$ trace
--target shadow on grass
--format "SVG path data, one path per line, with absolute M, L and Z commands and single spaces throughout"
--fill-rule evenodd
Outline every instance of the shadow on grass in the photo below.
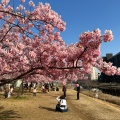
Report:
M 49 111 L 55 111 L 55 107 L 54 109 L 52 108 L 47 107 L 39 106 L 39 108 L 45 109 Z
M 15 113 L 17 112 L 13 110 L 4 110 L 4 107 L 2 106 L 0 106 L 0 120 L 15 120 L 17 118 L 21 118 L 19 114 Z

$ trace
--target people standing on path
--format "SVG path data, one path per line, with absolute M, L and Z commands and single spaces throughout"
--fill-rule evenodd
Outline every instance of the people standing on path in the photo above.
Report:
M 80 98 L 80 84 L 78 83 L 76 84 L 77 88 L 76 91 L 77 89 L 77 99 L 75 100 L 79 100 Z
M 66 97 L 66 85 L 64 84 L 62 89 L 64 97 Z
M 5 98 L 8 98 L 9 96 L 9 84 L 6 84 L 5 87 L 4 94 Z
M 42 85 L 41 90 L 42 92 L 46 93 L 46 90 L 44 85 Z
M 45 86 L 46 92 L 50 93 L 49 92 L 49 82 L 47 83 L 45 83 Z
M 14 90 L 13 86 L 10 86 L 10 95 L 13 95 L 13 90 Z
M 33 96 L 36 96 L 36 87 L 34 87 L 33 90 Z

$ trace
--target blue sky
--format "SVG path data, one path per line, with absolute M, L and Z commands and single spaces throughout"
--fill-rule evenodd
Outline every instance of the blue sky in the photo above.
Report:
M 105 56 L 107 52 L 108 53 L 113 53 L 113 55 L 118 54 L 116 53 L 120 52 L 120 16 L 120 0 L 33 0 L 33 1 L 37 6 L 38 2 L 46 3 L 50 3 L 52 10 L 56 11 L 58 14 L 62 16 L 62 20 L 66 22 L 66 29 L 65 31 L 61 33 L 61 35 L 66 44 L 76 43 L 79 39 L 78 39 L 80 34 L 83 32 L 90 30 L 91 31 L 98 28 L 100 29 L 103 34 L 104 32 L 104 31 L 109 29 L 112 30 L 114 37 L 113 41 L 111 42 L 106 43 L 102 43 L 101 50 L 101 56 Z M 27 3 L 30 0 L 26 0 Z

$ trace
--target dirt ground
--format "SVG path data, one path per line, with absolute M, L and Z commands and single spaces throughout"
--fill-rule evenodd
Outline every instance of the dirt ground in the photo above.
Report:
M 55 107 L 57 103 L 56 97 L 62 94 L 61 89 L 58 93 L 58 91 L 51 91 L 48 93 L 40 93 L 42 92 L 37 93 L 37 96 L 35 97 L 32 96 L 32 93 L 27 93 L 23 95 L 22 99 L 20 98 L 12 98 L 4 99 L 4 97 L 2 96 L 0 96 L 0 120 L 120 120 L 120 106 L 115 105 L 110 103 L 86 96 L 87 95 L 80 94 L 80 100 L 76 100 L 76 91 L 75 91 L 72 89 L 68 89 L 67 92 L 67 102 L 69 110 L 68 112 L 64 113 L 57 112 L 55 111 Z

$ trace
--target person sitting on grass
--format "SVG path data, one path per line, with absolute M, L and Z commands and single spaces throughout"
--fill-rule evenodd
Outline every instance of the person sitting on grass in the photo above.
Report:
M 56 111 L 63 112 L 67 112 L 68 111 L 66 99 L 65 99 L 64 95 L 60 96 L 59 96 L 55 99 L 57 99 L 58 103 L 56 106 Z

